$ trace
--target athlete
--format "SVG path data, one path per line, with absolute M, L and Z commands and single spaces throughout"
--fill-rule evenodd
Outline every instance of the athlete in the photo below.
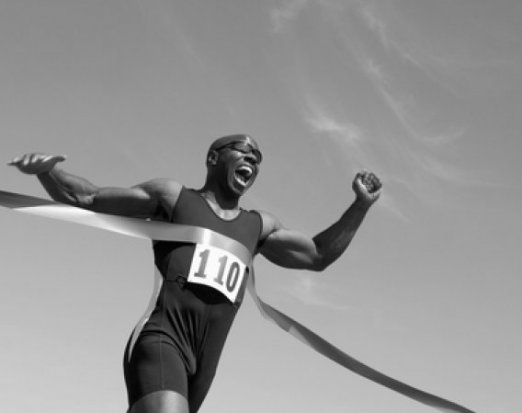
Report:
M 65 160 L 65 156 L 30 153 L 14 159 L 8 164 L 15 166 L 23 173 L 36 175 L 50 196 L 57 201 L 98 212 L 204 227 L 229 237 L 241 244 L 253 255 L 259 253 L 278 266 L 321 271 L 337 259 L 347 248 L 370 207 L 380 196 L 382 184 L 375 174 L 367 172 L 357 173 L 351 185 L 356 196 L 352 204 L 336 222 L 313 238 L 284 227 L 279 220 L 269 213 L 261 211 L 248 211 L 240 208 L 239 201 L 255 181 L 262 161 L 262 154 L 255 140 L 245 134 L 224 136 L 212 142 L 206 157 L 207 175 L 202 189 L 190 189 L 171 179 L 154 179 L 129 188 L 100 187 L 58 168 L 57 164 Z M 143 325 L 138 325 L 129 340 L 124 357 L 124 371 L 129 403 L 129 413 L 194 413 L 198 411 L 211 385 L 227 335 L 243 297 L 248 271 L 234 254 L 207 245 L 176 242 L 155 241 L 153 245 L 155 264 L 163 281 L 154 307 Z

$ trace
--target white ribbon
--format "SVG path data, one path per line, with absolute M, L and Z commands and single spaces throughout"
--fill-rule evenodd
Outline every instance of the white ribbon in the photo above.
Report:
M 66 205 L 43 199 L 15 193 L 0 191 L 0 205 L 22 212 L 76 223 L 135 237 L 156 240 L 197 243 L 212 245 L 232 252 L 250 266 L 250 276 L 248 282 L 248 288 L 251 295 L 262 315 L 296 338 L 321 354 L 346 368 L 364 377 L 417 401 L 435 408 L 446 413 L 475 413 L 458 404 L 410 386 L 384 374 L 356 360 L 298 322 L 261 300 L 255 291 L 255 280 L 251 255 L 247 248 L 237 241 L 205 228 L 171 223 L 152 221 L 98 213 Z

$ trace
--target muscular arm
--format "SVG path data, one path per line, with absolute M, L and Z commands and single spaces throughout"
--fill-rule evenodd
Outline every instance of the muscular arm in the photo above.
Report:
M 85 179 L 74 175 L 56 167 L 56 163 L 65 159 L 46 155 L 36 154 L 30 154 L 13 160 L 10 164 L 18 167 L 22 172 L 36 175 L 41 183 L 48 193 L 54 200 L 75 206 L 99 212 L 128 216 L 150 218 L 163 214 L 169 214 L 177 201 L 181 187 L 178 183 L 165 179 L 155 179 L 129 188 L 109 187 L 99 187 Z
M 284 228 L 280 222 L 269 214 L 262 213 L 266 237 L 259 252 L 273 263 L 284 267 L 306 269 L 317 271 L 322 271 L 341 256 L 348 247 L 370 207 L 379 197 L 381 184 L 375 176 L 373 187 L 369 185 L 371 192 L 363 183 L 364 178 L 362 174 L 356 177 L 353 184 L 357 197 L 353 204 L 344 212 L 340 219 L 323 231 L 311 238 L 297 231 Z

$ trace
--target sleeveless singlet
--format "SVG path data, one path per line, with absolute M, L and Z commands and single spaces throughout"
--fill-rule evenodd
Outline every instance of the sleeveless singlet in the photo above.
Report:
M 158 241 L 153 244 L 155 263 L 163 279 L 156 305 L 132 349 L 128 343 L 124 364 L 125 374 L 130 405 L 143 396 L 156 390 L 169 389 L 185 395 L 188 399 L 191 412 L 197 410 L 207 392 L 213 377 L 228 333 L 243 298 L 249 271 L 240 272 L 240 268 L 226 252 L 209 250 L 204 247 L 188 243 Z M 225 220 L 216 215 L 202 195 L 194 190 L 183 188 L 172 214 L 172 222 L 208 228 L 240 242 L 254 255 L 260 238 L 262 223 L 259 213 L 241 210 L 237 217 L 231 220 Z M 210 262 L 214 262 L 214 271 L 219 274 L 208 278 L 221 289 L 199 283 L 198 278 L 204 279 Z M 224 295 L 232 289 L 233 299 Z M 182 365 L 184 371 L 179 371 Z

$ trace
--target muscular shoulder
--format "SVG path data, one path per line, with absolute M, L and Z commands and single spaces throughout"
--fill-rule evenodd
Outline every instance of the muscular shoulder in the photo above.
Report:
M 265 211 L 256 211 L 261 217 L 262 224 L 261 237 L 261 242 L 267 239 L 270 235 L 283 227 L 281 223 L 278 218 L 277 218 L 272 214 Z
M 168 178 L 156 178 L 144 182 L 137 185 L 135 187 L 143 189 L 148 192 L 153 193 L 157 195 L 168 196 L 178 196 L 180 191 L 181 191 L 182 185 L 176 181 Z
M 170 217 L 170 215 L 177 202 L 183 186 L 178 182 L 168 178 L 156 178 L 137 185 L 134 187 L 143 191 L 152 198 L 154 198 L 157 202 L 162 211 Z

